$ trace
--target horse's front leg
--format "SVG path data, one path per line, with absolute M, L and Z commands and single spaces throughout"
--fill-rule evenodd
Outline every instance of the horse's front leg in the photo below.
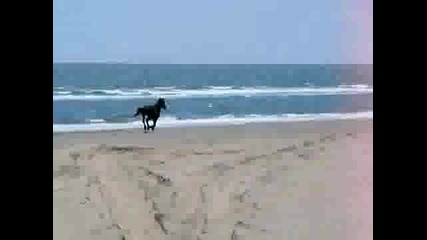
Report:
M 152 124 L 151 128 L 153 132 L 156 126 L 156 123 L 158 119 L 156 118 L 154 119 L 153 120 L 153 126 Z

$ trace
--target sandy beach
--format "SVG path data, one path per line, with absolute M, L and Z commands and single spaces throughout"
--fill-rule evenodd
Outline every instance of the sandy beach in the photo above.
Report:
M 366 240 L 373 239 L 373 142 L 373 120 L 335 120 L 328 121 L 289 123 L 249 124 L 237 126 L 176 128 L 157 128 L 155 132 L 144 134 L 143 129 L 82 133 L 69 133 L 53 134 L 53 239 L 70 240 L 100 239 L 104 240 L 169 239 L 198 239 L 202 240 L 231 239 L 289 239 Z

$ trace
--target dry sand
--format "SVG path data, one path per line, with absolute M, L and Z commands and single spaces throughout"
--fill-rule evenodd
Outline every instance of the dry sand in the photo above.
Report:
M 137 239 L 290 239 L 366 240 L 373 239 L 373 193 L 372 120 L 342 120 L 320 122 L 261 124 L 249 124 L 242 126 L 196 128 L 159 128 L 153 133 L 144 134 L 142 130 L 113 131 L 107 132 L 53 134 L 53 239 L 100 239 L 104 240 Z

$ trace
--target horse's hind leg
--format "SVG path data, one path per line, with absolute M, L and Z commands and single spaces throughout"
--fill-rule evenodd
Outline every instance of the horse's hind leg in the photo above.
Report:
M 143 115 L 142 120 L 144 127 L 144 131 L 147 131 L 146 120 L 145 115 L 144 117 Z
M 146 131 L 150 129 L 150 127 L 149 122 L 147 117 L 146 119 L 146 124 L 147 126 L 145 130 L 146 130 Z

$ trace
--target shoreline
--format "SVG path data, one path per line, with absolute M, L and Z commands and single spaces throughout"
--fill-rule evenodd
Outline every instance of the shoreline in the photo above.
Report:
M 272 116 L 255 118 L 219 118 L 197 119 L 178 120 L 160 119 L 156 129 L 163 128 L 187 128 L 233 126 L 236 126 L 250 124 L 270 124 L 294 122 L 317 122 L 326 121 L 349 120 L 373 120 L 373 111 L 367 111 L 365 112 L 344 113 L 336 114 L 318 114 L 318 116 L 292 117 L 270 117 Z M 53 124 L 53 134 L 76 132 L 97 132 L 106 131 L 129 130 L 142 128 L 142 122 L 139 120 L 127 123 L 103 123 L 81 124 Z
M 155 139 L 166 138 L 187 132 L 191 133 L 191 132 L 195 133 L 209 131 L 213 132 L 226 130 L 230 130 L 233 132 L 245 132 L 245 134 L 250 134 L 251 132 L 244 129 L 255 129 L 255 131 L 262 129 L 268 132 L 268 128 L 270 131 L 276 131 L 279 129 L 286 129 L 286 131 L 278 131 L 278 133 L 284 132 L 286 139 L 290 133 L 295 134 L 306 132 L 309 129 L 314 129 L 318 128 L 323 129 L 327 129 L 334 128 L 335 125 L 340 124 L 355 126 L 373 125 L 373 118 L 359 118 L 357 119 L 327 119 L 300 121 L 270 122 L 256 122 L 240 124 L 214 125 L 205 125 L 201 126 L 193 125 L 186 126 L 164 127 L 156 128 L 154 132 L 150 131 L 145 133 L 142 126 L 137 128 L 121 129 L 113 129 L 90 131 L 88 131 L 53 132 L 53 138 L 60 139 L 67 138 L 71 139 L 75 138 L 82 140 L 88 136 L 94 136 L 98 137 L 107 136 L 116 136 L 121 134 L 134 135 L 145 137 L 148 139 L 157 138 Z

